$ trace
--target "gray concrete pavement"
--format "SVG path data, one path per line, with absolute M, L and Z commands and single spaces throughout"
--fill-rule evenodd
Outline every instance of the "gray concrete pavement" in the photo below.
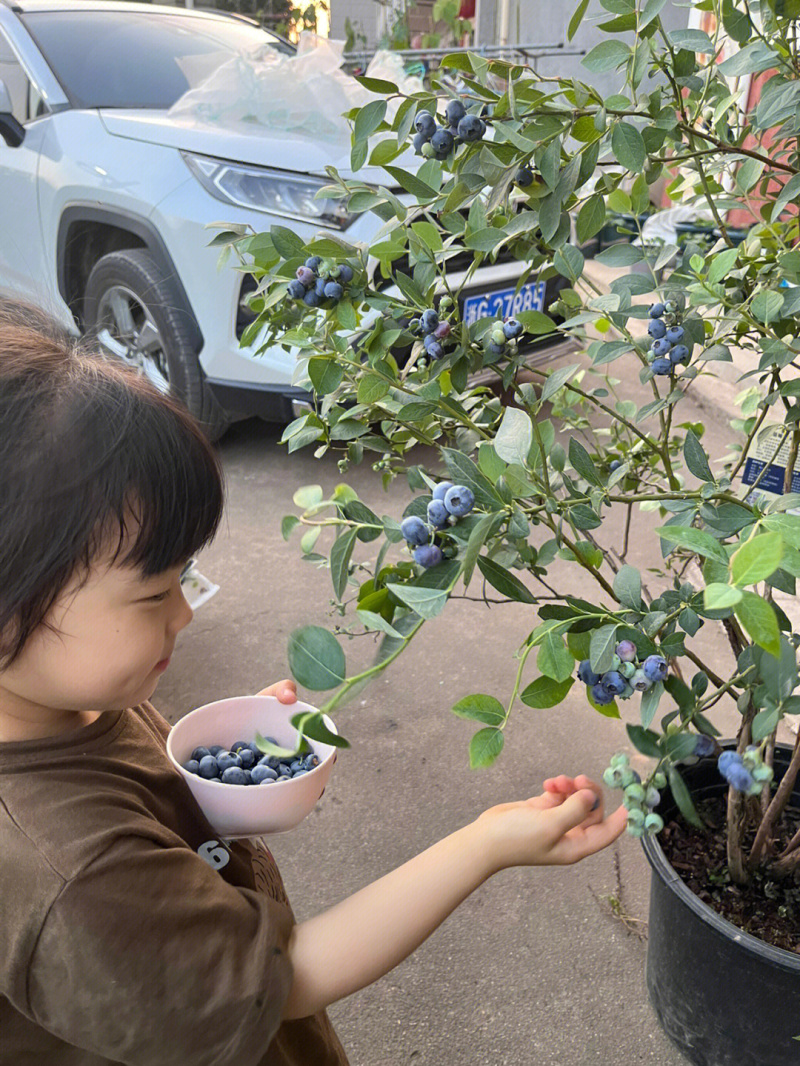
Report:
M 644 979 L 645 946 L 601 899 L 619 895 L 616 867 L 619 863 L 623 909 L 637 929 L 646 927 L 650 872 L 638 843 L 625 835 L 615 846 L 570 869 L 513 869 L 494 878 L 466 901 L 412 957 L 375 985 L 332 1007 L 331 1014 L 354 1066 L 592 1066 L 606 1062 L 679 1066 L 685 1061 L 663 1036 L 647 1000 Z M 577 687 L 561 707 L 545 711 L 519 706 L 509 725 L 505 751 L 493 770 L 469 771 L 466 748 L 474 727 L 454 717 L 447 708 L 461 696 L 478 690 L 505 698 L 513 686 L 515 649 L 536 622 L 535 609 L 520 605 L 486 607 L 454 601 L 440 618 L 428 624 L 412 649 L 335 719 L 354 746 L 340 756 L 328 789 L 317 809 L 293 832 L 270 840 L 299 919 L 309 917 L 377 878 L 493 804 L 534 794 L 544 777 L 560 772 L 600 775 L 614 749 L 629 748 L 623 724 L 602 718 L 587 705 Z M 292 493 L 299 485 L 315 482 L 330 491 L 342 478 L 332 457 L 314 460 L 309 450 L 289 457 L 272 427 L 249 421 L 234 428 L 220 446 L 228 484 L 227 518 L 217 541 L 201 556 L 200 569 L 222 587 L 185 632 L 154 701 L 172 721 L 199 703 L 254 690 L 287 674 L 286 645 L 290 630 L 305 623 L 329 624 L 330 575 L 301 560 L 296 539 L 286 545 L 280 535 L 280 516 L 293 511 Z M 384 494 L 379 477 L 365 465 L 346 477 L 373 510 L 399 516 L 411 493 L 398 481 Z M 647 567 L 656 543 L 644 534 L 657 522 L 650 514 L 637 516 L 630 560 Z M 725 640 L 708 626 L 701 632 L 704 655 L 721 668 L 726 656 Z M 730 436 L 722 419 L 711 419 L 706 444 L 714 455 L 723 455 Z M 634 394 L 639 387 L 634 364 L 622 359 L 613 369 Z M 345 645 L 349 663 L 366 663 L 370 653 L 363 639 Z M 716 720 L 731 729 L 737 714 L 728 707 Z M 627 721 L 636 721 L 638 703 L 623 704 Z M 570 573 L 575 593 L 585 591 Z M 532 662 L 526 678 L 537 676 Z

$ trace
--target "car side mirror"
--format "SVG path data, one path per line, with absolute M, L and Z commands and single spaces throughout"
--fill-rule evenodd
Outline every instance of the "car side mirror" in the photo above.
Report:
M 24 128 L 14 116 L 12 112 L 13 107 L 10 94 L 4 82 L 0 79 L 0 134 L 10 147 L 18 147 L 23 141 L 25 134 Z

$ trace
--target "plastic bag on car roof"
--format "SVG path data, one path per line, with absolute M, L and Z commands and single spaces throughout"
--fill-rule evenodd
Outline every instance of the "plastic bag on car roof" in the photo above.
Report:
M 353 108 L 363 106 L 376 97 L 341 68 L 345 43 L 303 32 L 296 55 L 284 55 L 267 45 L 222 61 L 204 77 L 200 71 L 186 69 L 187 78 L 197 84 L 179 98 L 169 111 L 170 116 L 203 125 L 245 126 L 252 134 L 254 125 L 264 127 L 271 135 L 295 139 L 303 137 L 338 145 L 345 151 L 350 145 L 350 129 L 343 115 Z M 385 77 L 389 70 L 396 74 L 397 66 L 389 63 L 378 53 L 367 72 L 372 76 Z M 205 56 L 202 61 L 213 66 L 211 57 Z

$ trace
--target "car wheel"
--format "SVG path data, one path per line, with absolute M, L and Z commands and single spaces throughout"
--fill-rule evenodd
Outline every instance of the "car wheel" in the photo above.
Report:
M 84 295 L 84 317 L 86 330 L 106 357 L 120 359 L 149 379 L 158 390 L 180 400 L 201 424 L 207 436 L 213 441 L 221 437 L 232 421 L 232 416 L 224 411 L 208 388 L 192 342 L 192 331 L 185 315 L 180 309 L 180 299 L 174 285 L 149 252 L 140 248 L 106 254 L 97 261 L 88 278 Z

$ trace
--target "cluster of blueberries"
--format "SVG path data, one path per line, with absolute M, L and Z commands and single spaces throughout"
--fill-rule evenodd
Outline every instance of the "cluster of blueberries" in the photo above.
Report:
M 315 754 L 281 756 L 265 755 L 255 742 L 238 741 L 228 750 L 219 745 L 197 747 L 183 767 L 187 771 L 208 780 L 234 785 L 249 785 L 278 783 L 304 775 L 320 764 L 320 758 Z M 274 738 L 268 737 L 267 741 L 278 747 Z
M 442 320 L 436 310 L 429 308 L 423 312 L 419 318 L 412 319 L 409 323 L 409 329 L 415 336 L 422 336 L 425 351 L 431 359 L 438 360 L 444 356 L 452 328 L 449 322 Z M 448 298 L 443 297 L 439 305 L 442 311 L 452 306 L 452 301 Z
M 484 341 L 485 350 L 490 356 L 497 357 L 504 355 L 513 356 L 517 351 L 517 338 L 525 331 L 523 326 L 516 318 L 506 318 L 502 322 L 498 321 L 485 336 Z
M 742 755 L 735 751 L 726 750 L 720 754 L 717 765 L 721 774 L 734 789 L 752 796 L 761 794 L 765 785 L 772 780 L 773 772 L 771 767 L 763 763 L 760 748 L 750 744 Z
M 666 776 L 659 770 L 653 775 L 652 784 L 647 786 L 643 785 L 639 774 L 630 768 L 628 756 L 624 753 L 618 753 L 611 758 L 609 767 L 604 771 L 603 780 L 609 788 L 620 788 L 624 789 L 623 804 L 628 812 L 626 828 L 630 835 L 637 837 L 660 832 L 664 826 L 663 819 L 653 810 L 660 803 L 661 797 L 659 790 L 666 785 Z
M 455 524 L 472 510 L 475 502 L 473 493 L 467 486 L 455 485 L 447 480 L 437 484 L 433 491 L 431 500 L 427 506 L 427 523 L 417 516 L 408 516 L 401 524 L 401 532 L 412 552 L 414 560 L 426 570 L 442 562 L 443 556 L 442 548 L 435 541 L 437 536 L 442 537 L 441 531 Z
M 426 158 L 434 158 L 441 161 L 446 160 L 458 143 L 472 143 L 482 139 L 486 131 L 486 124 L 479 116 L 467 113 L 466 108 L 460 100 L 454 99 L 447 104 L 446 115 L 447 126 L 440 126 L 431 112 L 424 110 L 417 114 L 414 123 L 416 134 L 412 143 L 416 153 Z
M 297 269 L 296 278 L 289 282 L 287 293 L 292 299 L 299 300 L 311 307 L 333 306 L 340 301 L 344 294 L 346 287 L 354 278 L 354 269 L 349 265 L 324 262 L 320 256 L 312 256 L 306 260 L 304 265 Z
M 609 704 L 618 696 L 623 699 L 628 699 L 635 691 L 644 692 L 654 684 L 665 680 L 668 674 L 668 662 L 662 655 L 649 655 L 640 663 L 637 658 L 636 645 L 630 640 L 622 640 L 616 646 L 610 669 L 600 676 L 593 670 L 589 658 L 580 662 L 577 673 L 578 679 L 589 687 L 591 698 L 599 706 Z
M 650 319 L 648 326 L 648 334 L 652 340 L 648 355 L 653 373 L 657 375 L 672 375 L 677 364 L 685 364 L 689 359 L 691 349 L 683 342 L 685 334 L 684 327 L 680 324 L 681 310 L 679 302 L 674 299 L 668 299 L 665 303 L 654 303 L 649 309 Z

